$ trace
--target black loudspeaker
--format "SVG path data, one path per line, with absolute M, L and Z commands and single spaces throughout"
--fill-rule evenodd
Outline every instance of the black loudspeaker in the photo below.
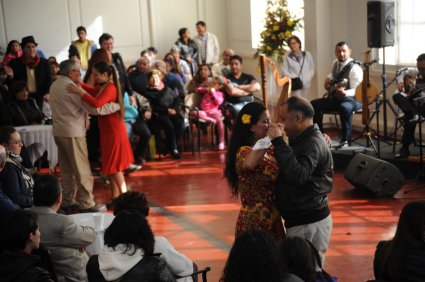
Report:
M 389 0 L 383 0 L 379 1 L 367 1 L 367 31 L 368 47 L 373 48 L 379 48 L 387 46 L 393 46 L 394 44 L 395 23 L 394 14 L 394 2 Z
M 391 196 L 398 192 L 405 182 L 405 178 L 398 168 L 389 163 L 364 154 L 358 153 L 351 161 L 345 171 L 344 175 L 347 180 L 357 188 L 371 192 L 375 197 L 382 197 Z

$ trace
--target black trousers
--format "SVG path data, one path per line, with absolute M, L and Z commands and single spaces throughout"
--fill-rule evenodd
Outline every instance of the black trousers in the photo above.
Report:
M 168 150 L 171 152 L 178 149 L 178 143 L 182 134 L 184 130 L 184 118 L 177 114 L 173 116 L 165 115 L 159 115 L 154 118 L 154 126 L 158 129 L 163 129 L 165 133 L 165 137 Z
M 397 105 L 403 112 L 405 114 L 404 119 L 404 129 L 402 139 L 402 146 L 407 147 L 414 142 L 414 135 L 416 127 L 417 122 L 410 122 L 414 115 L 419 114 L 418 109 L 413 103 L 413 102 L 406 97 L 399 93 L 393 94 L 393 100 Z M 424 116 L 425 110 L 425 104 L 420 107 L 420 114 Z
M 151 132 L 146 121 L 142 119 L 138 119 L 132 126 L 132 131 L 133 129 L 134 134 L 138 135 L 140 138 L 136 145 L 136 147 L 134 151 L 134 156 L 136 160 L 140 157 L 145 158 L 147 150 L 149 145 L 149 141 L 151 136 Z
M 90 163 L 99 163 L 100 161 L 100 133 L 98 124 L 98 120 L 97 116 L 90 115 L 90 127 L 88 131 L 87 129 L 86 136 L 87 146 L 88 152 L 88 156 Z

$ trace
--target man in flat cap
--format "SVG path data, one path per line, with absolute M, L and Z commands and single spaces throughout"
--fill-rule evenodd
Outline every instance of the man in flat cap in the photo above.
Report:
M 52 75 L 49 62 L 45 59 L 41 58 L 37 53 L 37 44 L 33 36 L 27 36 L 22 38 L 21 45 L 23 52 L 23 56 L 15 59 L 10 62 L 10 69 L 7 70 L 9 86 L 13 81 L 26 81 L 30 96 L 36 100 L 38 105 L 41 107 L 43 100 L 43 96 L 49 92 L 49 89 L 52 82 L 53 75 Z

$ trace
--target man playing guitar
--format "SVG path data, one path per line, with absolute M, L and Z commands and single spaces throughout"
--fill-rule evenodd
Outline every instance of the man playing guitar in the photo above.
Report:
M 414 99 L 419 96 L 424 96 L 424 85 L 423 81 L 425 77 L 425 53 L 418 56 L 417 61 L 417 68 L 411 67 L 402 69 L 397 77 L 398 84 L 396 92 L 393 96 L 393 100 L 404 113 L 404 129 L 402 139 L 402 147 L 396 157 L 401 158 L 409 156 L 409 146 L 414 140 L 414 134 L 417 123 L 419 119 L 424 119 L 422 117 L 425 113 L 425 106 L 422 102 L 419 112 Z
M 335 45 L 335 55 L 337 59 L 334 61 L 332 71 L 325 79 L 324 86 L 328 91 L 328 97 L 316 99 L 311 102 L 315 110 L 314 121 L 323 132 L 323 113 L 331 111 L 338 111 L 339 113 L 342 126 L 342 138 L 339 147 L 349 145 L 351 138 L 352 116 L 353 112 L 362 108 L 362 106 L 354 97 L 357 86 L 362 82 L 363 76 L 363 72 L 360 66 L 350 57 L 351 53 L 351 49 L 346 42 L 342 41 Z

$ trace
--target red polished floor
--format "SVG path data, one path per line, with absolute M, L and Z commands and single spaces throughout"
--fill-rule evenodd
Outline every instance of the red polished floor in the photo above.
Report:
M 218 281 L 234 238 L 234 227 L 239 208 L 239 199 L 232 198 L 226 182 L 222 179 L 225 152 L 210 151 L 197 154 L 185 153 L 181 160 L 166 159 L 146 163 L 141 171 L 133 173 L 126 179 L 130 189 L 145 192 L 153 208 L 149 220 L 155 234 L 167 237 L 178 250 L 197 263 L 199 267 L 211 266 L 212 270 L 208 275 L 209 281 Z M 409 195 L 409 199 L 368 199 L 352 188 L 344 178 L 342 173 L 336 173 L 334 181 L 334 190 L 330 195 L 330 204 L 334 223 L 330 246 L 326 258 L 325 269 L 343 282 L 365 281 L 373 278 L 372 264 L 375 247 L 379 240 L 390 238 L 394 231 L 402 205 L 424 195 L 421 191 Z M 99 179 L 95 188 L 95 197 L 98 202 L 108 202 L 110 195 L 109 191 Z M 398 198 L 406 198 L 401 193 Z

